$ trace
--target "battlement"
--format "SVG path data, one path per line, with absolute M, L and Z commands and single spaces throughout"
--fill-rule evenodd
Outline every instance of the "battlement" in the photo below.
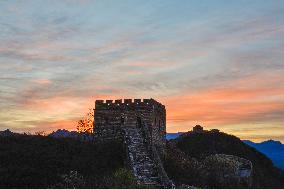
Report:
M 96 100 L 95 104 L 95 108 L 96 110 L 101 109 L 139 109 L 141 108 L 145 109 L 150 108 L 165 109 L 165 106 L 153 99 L 127 99 L 121 100 L 123 99 L 119 99 L 115 100 Z

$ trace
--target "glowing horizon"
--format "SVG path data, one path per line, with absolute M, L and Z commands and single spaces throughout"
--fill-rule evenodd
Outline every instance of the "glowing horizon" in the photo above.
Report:
M 222 0 L 213 1 L 207 0 L 201 2 L 197 0 L 187 1 L 126 1 L 120 2 L 114 1 L 65 0 L 59 1 L 26 0 L 28 1 L 0 1 L 0 130 L 9 129 L 20 132 L 50 131 L 62 128 L 75 130 L 77 121 L 85 115 L 97 99 L 153 98 L 167 106 L 167 132 L 183 132 L 189 130 L 198 123 L 207 129 L 216 128 L 244 139 L 259 141 L 271 139 L 284 141 L 284 3 L 276 0 L 264 1 L 259 0 L 230 2 Z

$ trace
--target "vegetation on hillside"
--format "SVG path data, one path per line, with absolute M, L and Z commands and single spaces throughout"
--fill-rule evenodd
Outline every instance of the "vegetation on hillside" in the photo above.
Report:
M 18 135 L 0 136 L 0 188 L 42 189 L 66 189 L 70 188 L 81 189 L 142 189 L 144 186 L 138 186 L 134 177 L 125 164 L 125 153 L 122 142 L 116 141 L 101 143 L 95 143 L 83 141 L 72 138 L 55 138 L 48 136 Z M 210 172 L 202 162 L 208 156 L 214 154 L 231 154 L 251 160 L 253 164 L 252 189 L 268 189 L 266 188 L 281 189 L 284 185 L 284 177 L 283 172 L 273 166 L 272 162 L 262 154 L 245 144 L 236 137 L 222 133 L 207 132 L 201 133 L 193 133 L 189 132 L 174 140 L 169 141 L 167 145 L 167 153 L 164 164 L 168 175 L 177 185 L 187 184 L 197 186 L 203 188 L 226 189 L 224 188 L 236 189 L 245 188 L 245 185 L 235 183 L 234 179 L 226 179 L 224 183 L 216 182 L 214 172 Z
M 204 169 L 204 165 L 201 162 L 208 156 L 214 154 L 226 154 L 233 155 L 250 160 L 253 164 L 252 187 L 254 189 L 265 189 L 269 188 L 278 189 L 282 189 L 284 185 L 284 175 L 282 171 L 272 165 L 272 161 L 256 150 L 243 143 L 240 139 L 234 136 L 218 132 L 206 132 L 200 133 L 188 132 L 173 140 L 170 140 L 167 145 L 167 150 L 168 154 L 165 163 L 165 167 L 170 177 L 177 183 L 182 183 L 199 186 L 206 186 L 212 188 L 227 188 L 229 183 L 231 188 L 241 188 L 244 186 L 235 184 L 231 181 L 223 186 L 214 179 L 214 175 L 206 170 L 209 169 Z
M 98 189 L 139 188 L 136 183 L 134 178 L 130 171 L 124 167 L 125 154 L 121 142 L 110 142 L 102 144 L 93 144 L 88 142 L 84 142 L 70 138 L 55 138 L 43 136 L 16 135 L 14 136 L 0 137 L 0 188 L 7 189 L 11 188 L 30 189 L 55 189 L 68 188 L 91 189 L 95 188 Z

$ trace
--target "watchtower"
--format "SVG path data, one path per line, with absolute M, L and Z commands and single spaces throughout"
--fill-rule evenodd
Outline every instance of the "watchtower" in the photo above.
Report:
M 153 99 L 125 99 L 123 100 L 96 100 L 95 104 L 94 121 L 94 132 L 98 137 L 105 138 L 111 138 L 121 137 L 122 133 L 122 130 L 129 129 L 135 129 L 148 130 L 145 133 L 149 136 L 143 136 L 149 139 L 148 142 L 151 145 L 155 145 L 159 151 L 164 150 L 166 142 L 166 111 L 165 106 Z

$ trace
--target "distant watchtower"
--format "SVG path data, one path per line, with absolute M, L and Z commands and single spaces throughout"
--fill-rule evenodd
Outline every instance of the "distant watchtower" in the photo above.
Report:
M 150 145 L 155 145 L 159 151 L 164 149 L 166 142 L 166 111 L 165 106 L 158 102 L 153 99 L 133 99 L 125 99 L 123 100 L 105 100 L 96 100 L 94 114 L 94 132 L 98 137 L 105 138 L 111 138 L 121 137 L 123 130 L 128 129 L 139 129 L 143 130 L 147 129 L 147 135 L 143 138 L 147 138 Z
M 203 133 L 204 131 L 202 126 L 198 125 L 197 124 L 194 128 L 193 126 L 193 132 L 198 133 Z

